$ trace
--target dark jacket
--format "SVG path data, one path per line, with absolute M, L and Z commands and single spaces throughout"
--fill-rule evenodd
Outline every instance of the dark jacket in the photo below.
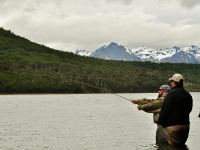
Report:
M 158 123 L 164 127 L 172 126 L 177 125 L 189 125 L 190 123 L 189 119 L 189 115 L 192 109 L 193 102 L 192 97 L 183 87 L 174 87 L 167 95 L 164 100 L 163 105 L 162 105 Z

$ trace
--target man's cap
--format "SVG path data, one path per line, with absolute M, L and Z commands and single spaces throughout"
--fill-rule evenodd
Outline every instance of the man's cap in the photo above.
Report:
M 168 85 L 163 85 L 159 88 L 167 92 L 171 90 L 170 86 Z
M 182 80 L 183 80 L 183 76 L 182 75 L 177 73 L 178 74 L 174 74 L 170 79 L 169 77 L 169 81 L 181 82 L 179 81 Z

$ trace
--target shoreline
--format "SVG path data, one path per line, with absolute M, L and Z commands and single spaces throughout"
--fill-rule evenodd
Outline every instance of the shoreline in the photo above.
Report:
M 0 93 L 0 96 L 5 95 L 88 95 L 103 94 L 101 95 L 106 94 L 114 94 L 112 93 Z M 155 94 L 158 92 L 139 92 L 141 93 L 137 92 L 135 93 L 116 93 L 119 94 Z M 193 92 L 192 91 L 188 93 L 200 93 L 200 91 L 196 92 L 197 91 Z

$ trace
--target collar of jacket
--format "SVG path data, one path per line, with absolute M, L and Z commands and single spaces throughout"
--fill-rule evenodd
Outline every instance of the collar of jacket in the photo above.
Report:
M 174 87 L 172 87 L 171 90 L 178 89 L 178 88 L 182 88 L 184 87 L 176 86 Z
M 167 97 L 165 96 L 169 93 L 166 93 L 161 96 L 162 97 Z

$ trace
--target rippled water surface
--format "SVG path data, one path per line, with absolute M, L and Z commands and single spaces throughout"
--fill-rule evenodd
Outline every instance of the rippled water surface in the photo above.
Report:
M 0 150 L 123 150 L 154 150 L 158 149 L 155 145 L 155 135 L 156 125 L 153 123 L 152 114 L 148 114 L 138 110 L 133 104 L 114 95 L 110 94 L 79 94 L 69 95 L 0 95 Z M 200 146 L 200 129 L 199 131 L 200 120 L 197 116 L 200 111 L 200 93 L 192 93 L 194 101 L 194 107 L 191 116 L 191 127 L 190 134 L 187 145 L 190 150 L 198 150 Z M 155 98 L 158 94 L 119 94 L 125 97 L 134 99 L 147 97 L 148 98 Z

